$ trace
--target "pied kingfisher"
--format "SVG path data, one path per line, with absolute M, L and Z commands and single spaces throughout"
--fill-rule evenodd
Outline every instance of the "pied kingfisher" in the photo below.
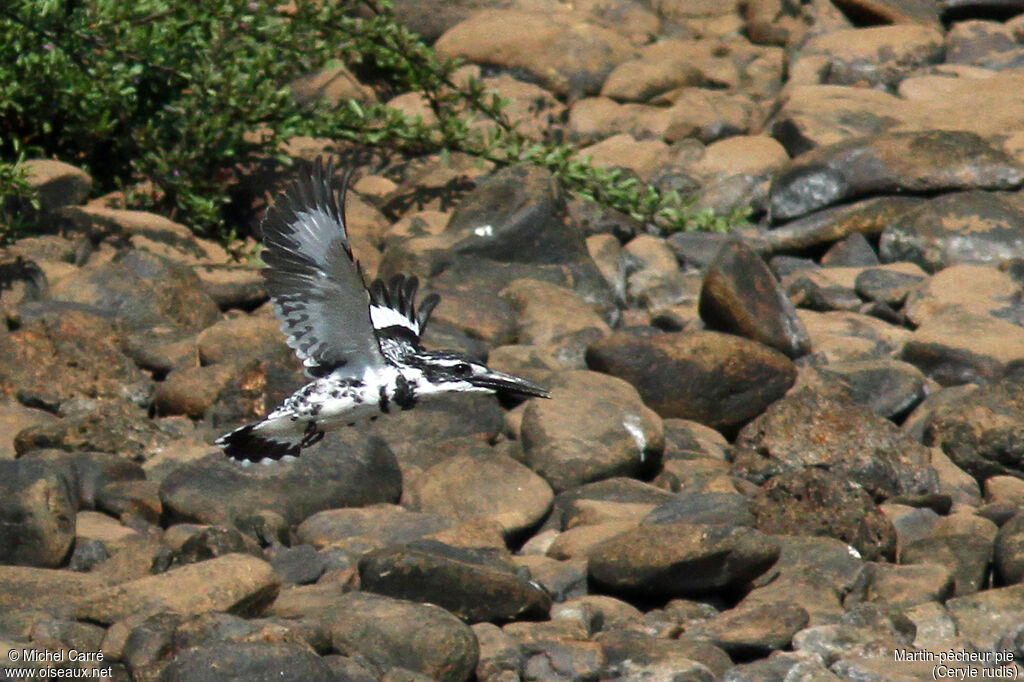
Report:
M 332 190 L 333 162 L 325 167 L 319 158 L 310 173 L 292 184 L 269 209 L 261 227 L 265 246 L 262 256 L 267 267 L 262 271 L 268 292 L 289 344 L 303 362 L 313 381 L 303 386 L 261 421 L 234 430 L 215 441 L 228 456 L 245 464 L 257 461 L 267 464 L 294 456 L 323 437 L 325 431 L 398 410 L 412 409 L 421 399 L 448 392 L 502 392 L 525 397 L 550 397 L 545 389 L 522 378 L 495 371 L 463 355 L 449 351 L 427 351 L 419 341 L 439 297 L 435 294 L 424 298 L 417 313 L 414 301 L 419 283 L 415 277 L 396 276 L 387 284 L 378 278 L 367 289 L 358 263 L 353 257 L 343 215 L 347 178 L 339 195 Z

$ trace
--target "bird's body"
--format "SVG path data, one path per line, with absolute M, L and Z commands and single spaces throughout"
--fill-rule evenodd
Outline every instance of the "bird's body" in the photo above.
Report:
M 263 224 L 267 289 L 291 347 L 303 361 L 314 380 L 302 387 L 260 422 L 246 425 L 222 437 L 216 442 L 228 456 L 245 464 L 254 461 L 269 463 L 295 456 L 322 438 L 324 432 L 400 410 L 410 410 L 423 400 L 446 392 L 507 392 L 524 396 L 547 396 L 546 390 L 524 379 L 492 370 L 456 352 L 426 351 L 419 341 L 439 297 L 426 297 L 416 311 L 415 299 L 418 286 L 417 278 L 395 277 L 386 285 L 378 279 L 367 289 L 359 267 L 351 252 L 343 215 L 344 189 L 340 203 L 329 186 L 333 172 L 318 161 L 309 177 L 299 181 L 274 203 Z

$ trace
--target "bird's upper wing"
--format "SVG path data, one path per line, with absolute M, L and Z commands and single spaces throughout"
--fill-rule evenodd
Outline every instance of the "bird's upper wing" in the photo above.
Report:
M 431 314 L 440 299 L 437 294 L 432 294 L 421 301 L 418 313 L 416 309 L 415 299 L 419 283 L 415 276 L 409 277 L 397 275 L 386 285 L 382 279 L 375 280 L 370 287 L 370 313 L 371 323 L 378 333 L 387 334 L 391 332 L 404 330 L 412 334 L 411 342 L 417 343 L 425 330 Z
M 319 376 L 344 366 L 352 375 L 361 377 L 365 369 L 385 365 L 370 318 L 370 299 L 358 264 L 353 257 L 344 220 L 344 188 L 340 200 L 330 187 L 334 164 L 324 167 L 319 158 L 310 174 L 293 183 L 268 211 L 262 225 L 265 249 L 262 256 L 267 266 L 263 271 L 268 291 L 290 346 L 305 363 L 311 374 Z

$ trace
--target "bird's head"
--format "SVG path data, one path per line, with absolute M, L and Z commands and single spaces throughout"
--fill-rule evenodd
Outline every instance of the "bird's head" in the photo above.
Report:
M 422 386 L 421 390 L 425 389 L 430 392 L 463 392 L 480 391 L 493 392 L 525 398 L 534 397 L 550 398 L 548 390 L 539 385 L 520 377 L 494 370 L 479 362 L 463 355 L 451 352 L 423 352 L 416 355 L 415 360 L 409 363 L 420 370 L 428 386 Z

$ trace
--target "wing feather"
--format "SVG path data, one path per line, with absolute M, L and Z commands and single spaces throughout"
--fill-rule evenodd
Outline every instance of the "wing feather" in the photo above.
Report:
M 348 367 L 353 376 L 360 376 L 366 368 L 382 366 L 385 362 L 379 348 L 370 318 L 370 298 L 359 266 L 352 254 L 344 219 L 344 187 L 340 200 L 331 187 L 333 164 L 324 165 L 318 158 L 310 174 L 293 183 L 268 211 L 262 225 L 264 246 L 263 259 L 267 267 L 263 271 L 267 289 L 290 346 L 314 375 L 321 375 L 341 367 Z
M 380 333 L 391 327 L 399 327 L 411 332 L 417 344 L 424 332 L 431 313 L 441 298 L 433 293 L 422 300 L 418 315 L 415 300 L 419 285 L 418 277 L 412 276 L 395 275 L 387 284 L 381 279 L 374 280 L 370 287 L 371 307 L 371 320 L 374 327 Z

